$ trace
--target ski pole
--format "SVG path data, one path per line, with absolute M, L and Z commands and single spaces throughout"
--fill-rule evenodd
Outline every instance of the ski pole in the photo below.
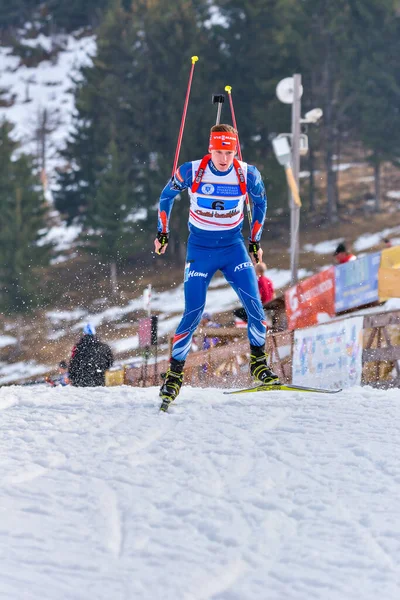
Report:
M 189 99 L 195 64 L 198 60 L 198 56 L 191 56 L 192 64 L 187 88 L 186 95 L 182 117 L 181 122 L 178 138 L 173 166 L 172 173 L 171 177 L 174 177 L 178 162 L 181 145 L 182 141 L 183 133 L 187 111 Z
M 225 100 L 225 96 L 223 95 L 213 95 L 212 100 L 213 104 L 218 104 L 216 121 L 216 125 L 220 125 L 220 120 L 222 108 L 222 104 L 223 104 Z
M 238 132 L 234 109 L 232 95 L 232 87 L 230 86 L 225 86 L 225 91 L 229 92 L 228 93 L 230 106 L 232 121 L 233 125 L 237 132 Z M 240 143 L 239 138 L 239 134 L 237 134 L 238 138 L 238 154 L 239 160 L 242 160 L 242 156 Z
M 228 94 L 230 106 L 233 125 L 236 130 L 238 132 L 233 103 L 232 94 L 232 86 L 225 86 L 225 90 Z M 252 217 L 249 197 L 247 191 L 246 193 L 245 202 L 246 206 L 248 219 L 250 228 L 250 237 L 252 232 Z M 240 143 L 239 139 L 239 135 L 237 132 L 238 139 L 238 154 L 239 160 L 242 160 L 242 155 Z

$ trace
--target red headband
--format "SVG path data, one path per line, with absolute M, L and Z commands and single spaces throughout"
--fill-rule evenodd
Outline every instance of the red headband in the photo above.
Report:
M 235 151 L 236 153 L 237 147 L 237 136 L 235 133 L 214 131 L 215 132 L 211 132 L 209 143 L 209 151 L 214 150 L 222 150 Z

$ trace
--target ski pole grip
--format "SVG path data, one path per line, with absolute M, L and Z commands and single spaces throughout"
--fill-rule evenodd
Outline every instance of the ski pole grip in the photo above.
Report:
M 224 103 L 225 99 L 225 96 L 223 95 L 214 95 L 213 94 L 212 99 L 213 104 L 217 104 L 217 103 L 221 104 Z
M 161 246 L 158 252 L 156 253 L 160 254 L 163 247 L 167 245 L 169 240 L 169 236 L 168 233 L 157 232 L 157 239 L 161 245 Z
M 250 241 L 249 246 L 249 253 L 254 257 L 255 261 L 257 264 L 259 263 L 258 252 L 260 248 L 260 243 L 256 241 Z

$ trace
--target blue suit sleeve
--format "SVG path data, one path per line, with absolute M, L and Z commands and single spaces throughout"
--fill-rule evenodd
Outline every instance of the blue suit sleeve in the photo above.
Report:
M 175 198 L 177 195 L 192 185 L 192 162 L 186 162 L 177 169 L 173 178 L 172 177 L 162 191 L 160 196 L 158 214 L 158 231 L 164 233 L 169 233 L 169 221 Z
M 260 241 L 264 224 L 267 208 L 267 198 L 265 188 L 260 173 L 256 167 L 252 165 L 248 165 L 247 176 L 247 190 L 253 204 L 252 217 L 252 228 L 250 236 L 250 241 Z

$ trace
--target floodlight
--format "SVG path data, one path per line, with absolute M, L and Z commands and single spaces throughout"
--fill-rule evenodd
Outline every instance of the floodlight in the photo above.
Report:
M 306 113 L 305 115 L 305 119 L 301 119 L 302 124 L 303 123 L 316 123 L 322 118 L 323 114 L 323 113 L 322 109 L 318 108 L 314 108 Z
M 278 84 L 276 88 L 276 95 L 280 101 L 286 104 L 292 104 L 294 97 L 294 77 L 288 77 L 281 80 Z M 300 85 L 299 93 L 299 97 L 301 98 L 303 92 L 303 87 L 304 86 Z

